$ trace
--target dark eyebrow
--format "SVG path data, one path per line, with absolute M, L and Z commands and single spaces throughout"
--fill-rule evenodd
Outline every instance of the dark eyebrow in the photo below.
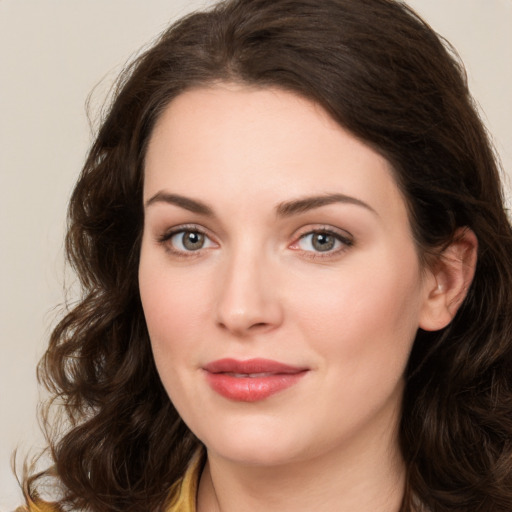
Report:
M 210 207 L 203 203 L 177 194 L 173 194 L 161 191 L 160 191 L 146 201 L 145 206 L 146 208 L 155 203 L 162 202 L 178 206 L 195 213 L 211 217 L 213 216 L 213 211 Z
M 326 194 L 328 195 L 313 196 L 285 202 L 278 205 L 277 210 L 278 217 L 279 216 L 285 217 L 306 212 L 310 210 L 335 203 L 345 203 L 360 206 L 372 212 L 377 215 L 377 212 L 368 204 L 356 198 L 342 194 Z

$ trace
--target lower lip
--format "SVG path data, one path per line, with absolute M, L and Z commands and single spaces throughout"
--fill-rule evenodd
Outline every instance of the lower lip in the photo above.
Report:
M 246 402 L 254 402 L 263 400 L 294 385 L 307 373 L 303 371 L 298 373 L 286 374 L 273 374 L 268 376 L 256 377 L 237 377 L 224 373 L 214 373 L 206 372 L 206 378 L 211 388 L 220 395 L 230 400 Z

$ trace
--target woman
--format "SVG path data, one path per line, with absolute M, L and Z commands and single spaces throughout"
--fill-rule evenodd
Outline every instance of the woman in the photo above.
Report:
M 67 251 L 84 287 L 83 299 L 55 328 L 40 371 L 69 423 L 63 435 L 46 416 L 53 467 L 24 481 L 29 509 L 220 511 L 242 510 L 507 511 L 512 508 L 511 404 L 511 229 L 505 213 L 495 157 L 469 95 L 462 70 L 431 29 L 403 4 L 386 0 L 232 0 L 179 21 L 126 72 L 71 198 Z M 45 504 L 38 488 L 54 482 L 53 503 Z

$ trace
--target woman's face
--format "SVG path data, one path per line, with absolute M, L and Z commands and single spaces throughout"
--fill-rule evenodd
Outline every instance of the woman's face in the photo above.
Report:
M 395 442 L 406 362 L 425 308 L 429 277 L 420 267 L 405 204 L 386 160 L 331 120 L 319 106 L 294 94 L 274 89 L 256 89 L 226 84 L 188 91 L 174 100 L 158 121 L 148 148 L 144 182 L 145 220 L 139 273 L 140 291 L 157 368 L 165 388 L 184 421 L 213 454 L 234 461 L 255 464 L 277 464 L 330 454 L 378 443 Z

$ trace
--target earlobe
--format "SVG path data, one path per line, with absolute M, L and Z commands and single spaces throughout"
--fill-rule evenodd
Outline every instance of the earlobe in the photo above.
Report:
M 478 243 L 476 236 L 471 229 L 465 227 L 457 230 L 453 240 L 440 254 L 435 264 L 428 271 L 425 282 L 425 297 L 421 312 L 419 327 L 428 331 L 435 331 L 446 327 L 452 320 L 466 296 L 474 276 L 477 261 Z

